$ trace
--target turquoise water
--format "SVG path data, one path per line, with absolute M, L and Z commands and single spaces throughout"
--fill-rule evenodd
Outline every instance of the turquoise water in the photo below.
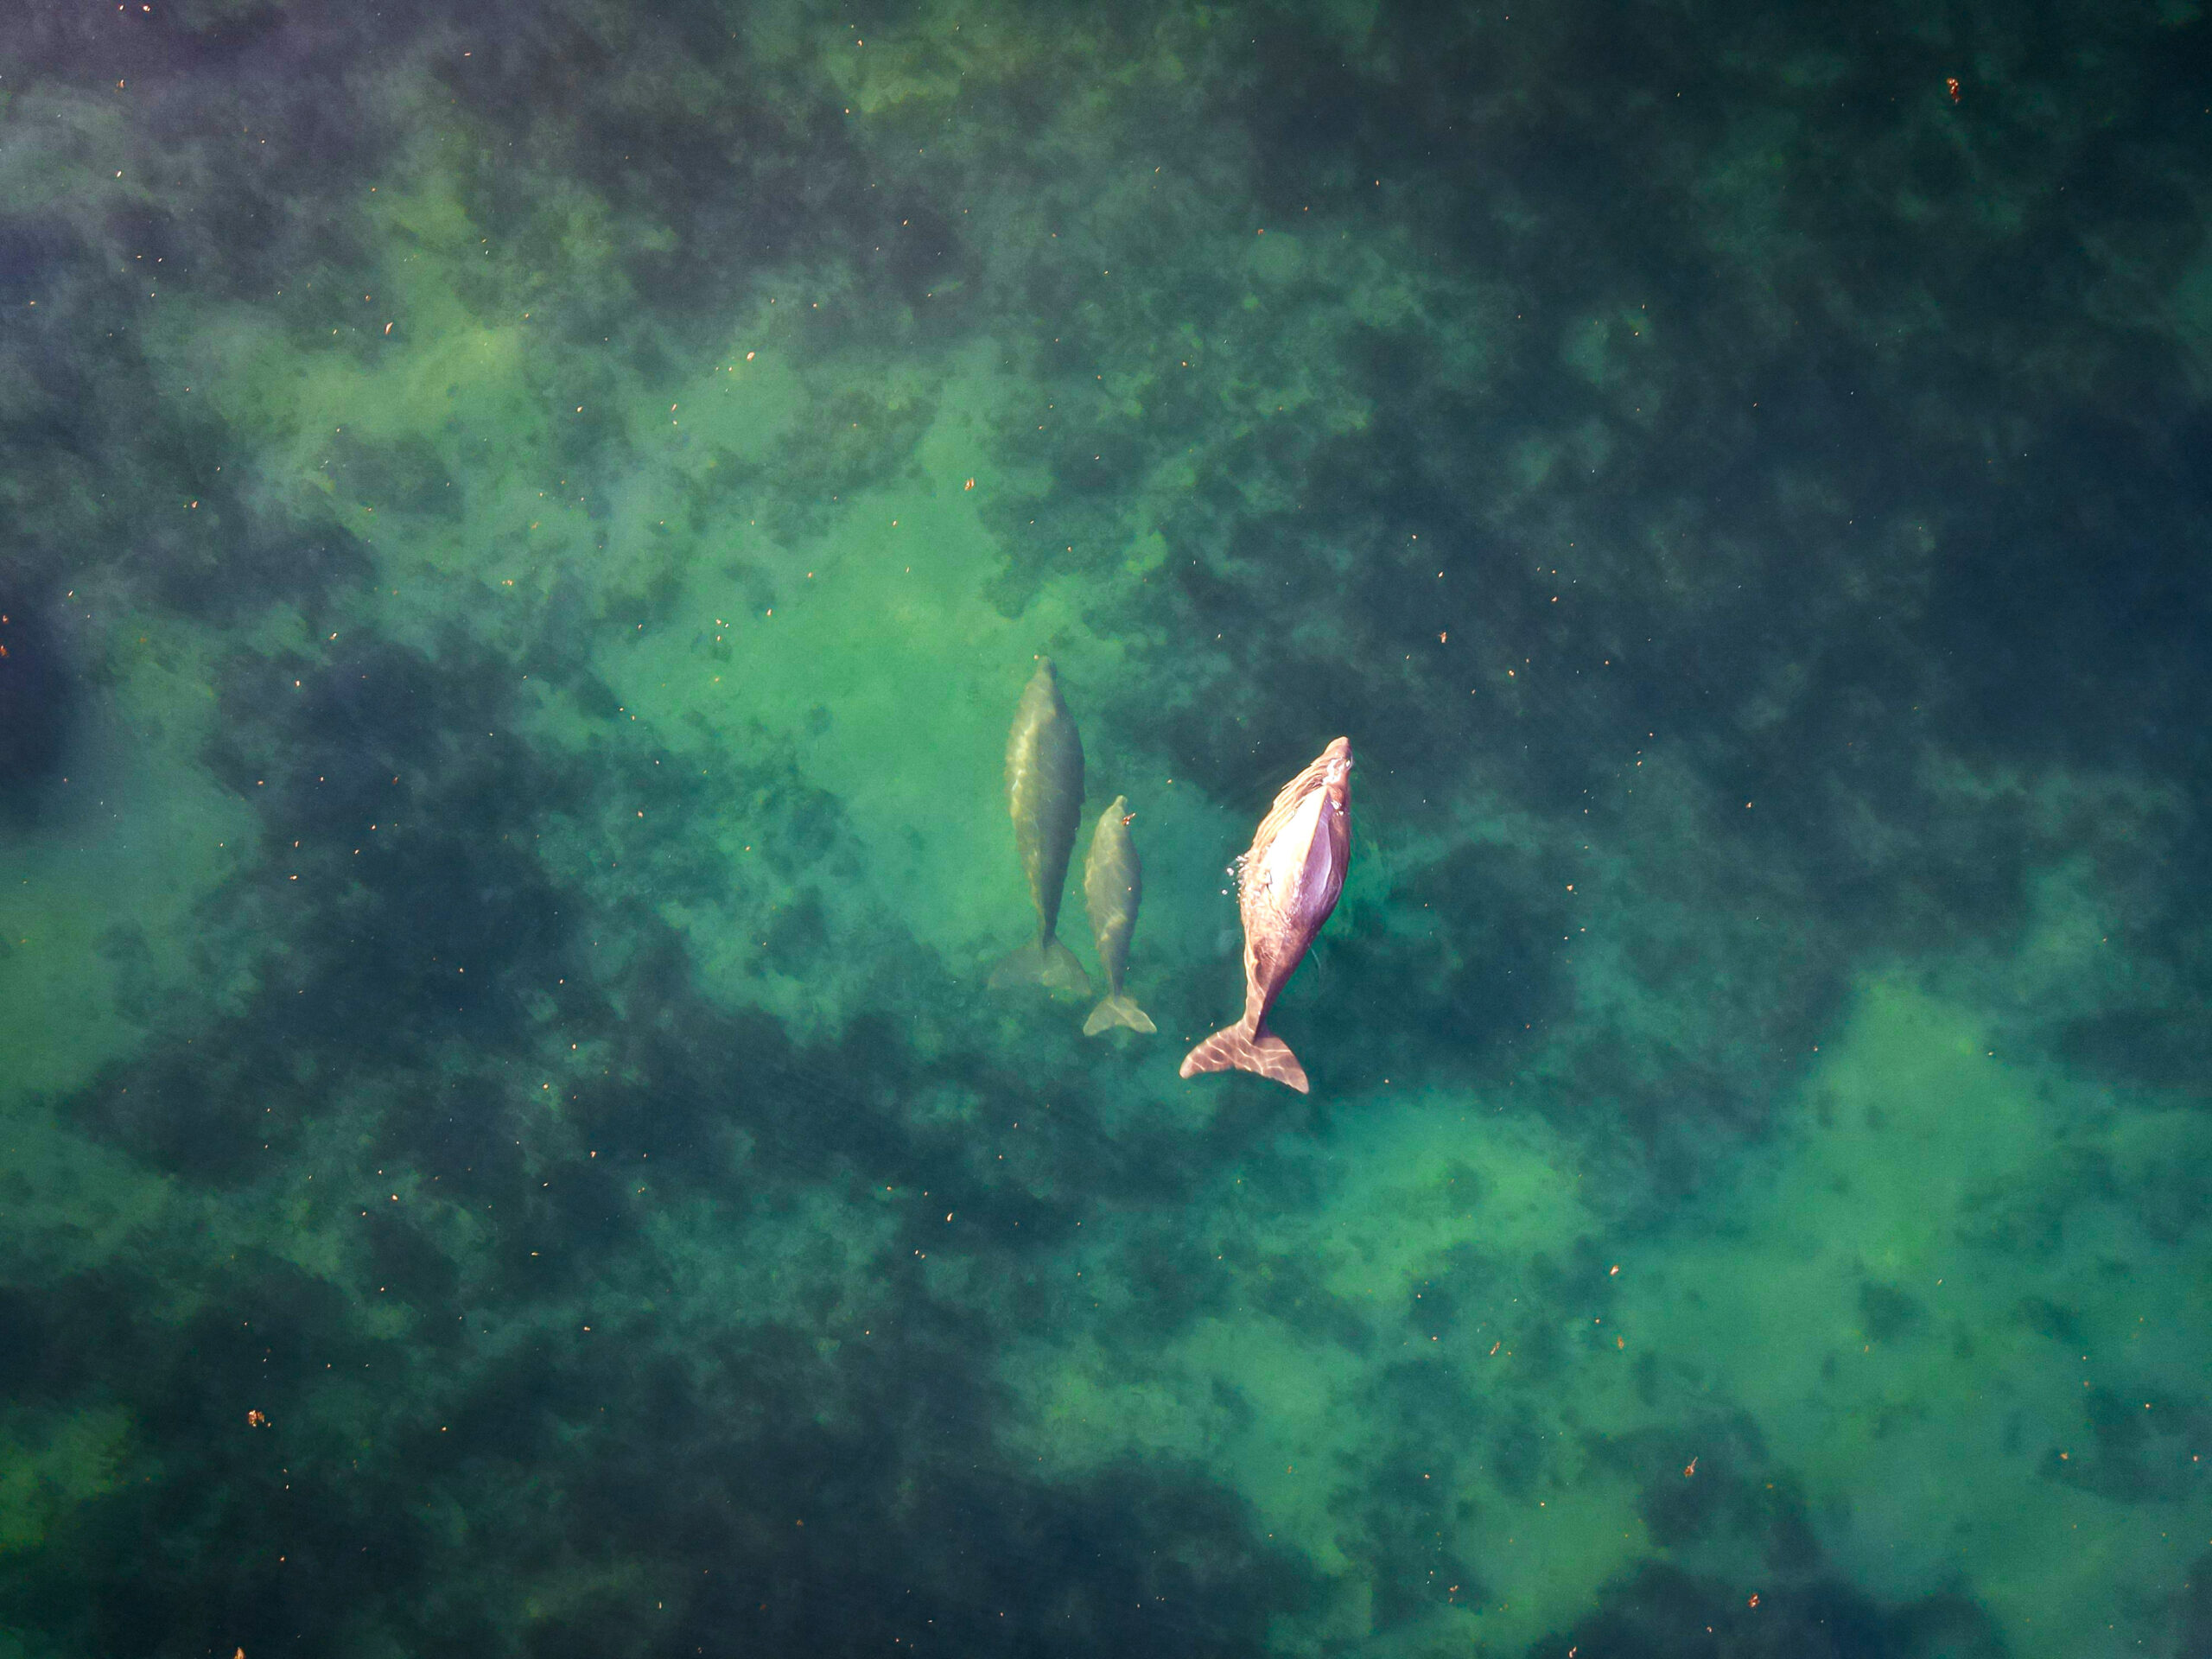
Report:
M 2196 6 L 1769 8 L 779 5 L 18 1 L 0 49 L 0 1656 L 348 1655 L 2201 1656 L 2212 1653 L 2208 620 L 2212 590 L 2212 29 Z M 1082 1034 L 1092 999 L 988 982 L 1037 929 L 1003 779 L 1009 724 L 1039 655 L 1052 658 L 1086 764 L 1058 938 L 1100 978 L 1080 883 L 1092 820 L 1123 796 L 1144 877 L 1127 984 L 1159 1032 Z M 1243 1001 L 1232 867 L 1277 789 L 1341 734 L 1354 746 L 1349 880 L 1274 1017 L 1313 1090 L 1176 1068 Z

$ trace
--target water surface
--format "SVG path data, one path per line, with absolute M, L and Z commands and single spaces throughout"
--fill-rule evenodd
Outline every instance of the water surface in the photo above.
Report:
M 21 0 L 0 52 L 0 1655 L 1482 1655 L 2195 1656 L 2212 1651 L 2207 663 L 2212 530 L 2212 33 L 2196 7 L 1050 6 L 193 1 L 122 8 Z M 1126 796 L 1146 880 L 1128 982 L 1160 1033 L 1081 1035 L 1087 1003 L 988 990 L 991 964 L 1035 931 L 1001 777 L 1008 721 L 1040 654 L 1053 658 L 1086 753 L 1085 819 Z M 1313 1092 L 1175 1069 L 1241 1001 L 1230 865 L 1280 784 L 1341 734 L 1357 751 L 1350 881 L 1277 1015 Z M 1059 935 L 1092 965 L 1077 851 Z

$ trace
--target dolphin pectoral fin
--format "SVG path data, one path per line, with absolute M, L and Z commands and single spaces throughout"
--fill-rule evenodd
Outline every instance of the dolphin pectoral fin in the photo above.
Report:
M 1028 944 L 1009 954 L 994 969 L 988 982 L 991 989 L 999 990 L 1026 985 L 1039 985 L 1052 994 L 1088 997 L 1090 982 L 1072 952 L 1056 938 L 1041 944 Z
M 1307 1078 L 1294 1053 L 1281 1039 L 1263 1028 L 1248 1037 L 1240 1024 L 1217 1032 L 1192 1049 L 1182 1063 L 1179 1074 L 1185 1079 L 1199 1073 L 1236 1069 L 1246 1070 L 1287 1086 L 1301 1093 L 1310 1092 Z
M 1114 995 L 1103 999 L 1090 1015 L 1084 1028 L 1085 1036 L 1095 1035 L 1117 1025 L 1143 1034 L 1156 1033 L 1156 1026 L 1127 995 Z

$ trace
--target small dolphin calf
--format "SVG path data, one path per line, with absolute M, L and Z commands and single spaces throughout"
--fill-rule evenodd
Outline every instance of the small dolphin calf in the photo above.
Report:
M 1239 865 L 1239 907 L 1244 931 L 1245 1008 L 1241 1020 L 1198 1043 L 1181 1063 L 1180 1076 L 1236 1068 L 1248 1070 L 1307 1093 L 1307 1077 L 1287 1045 L 1265 1028 L 1266 1015 L 1340 896 L 1348 854 L 1349 774 L 1353 763 L 1348 739 L 1340 737 L 1281 789 Z
M 1047 988 L 1088 995 L 1089 980 L 1073 954 L 1056 938 L 1056 927 L 1082 804 L 1084 763 L 1079 735 L 1061 696 L 1052 662 L 1041 658 L 1020 698 L 1007 742 L 1006 782 L 1017 849 L 1040 923 L 1037 942 L 1014 952 L 995 969 L 989 982 L 994 988 L 1025 982 L 1043 983 Z
M 1100 961 L 1107 980 L 1107 995 L 1085 1021 L 1084 1034 L 1091 1036 L 1118 1024 L 1147 1035 L 1157 1030 L 1154 1023 L 1122 989 L 1122 979 L 1141 896 L 1141 868 L 1129 831 L 1125 798 L 1117 796 L 1096 822 L 1086 861 L 1083 887 Z

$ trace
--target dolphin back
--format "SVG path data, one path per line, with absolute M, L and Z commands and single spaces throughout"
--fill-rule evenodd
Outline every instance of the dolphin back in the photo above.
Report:
M 1052 942 L 1080 814 L 1084 785 L 1084 760 L 1079 734 L 1061 696 L 1051 660 L 1043 659 L 1022 694 L 1009 735 L 1006 765 L 1007 787 L 1017 849 L 1039 918 L 1039 944 Z
M 1142 893 L 1141 865 L 1128 827 L 1126 798 L 1117 795 L 1096 823 L 1083 877 L 1086 906 L 1100 960 L 1110 990 L 1118 991 Z

